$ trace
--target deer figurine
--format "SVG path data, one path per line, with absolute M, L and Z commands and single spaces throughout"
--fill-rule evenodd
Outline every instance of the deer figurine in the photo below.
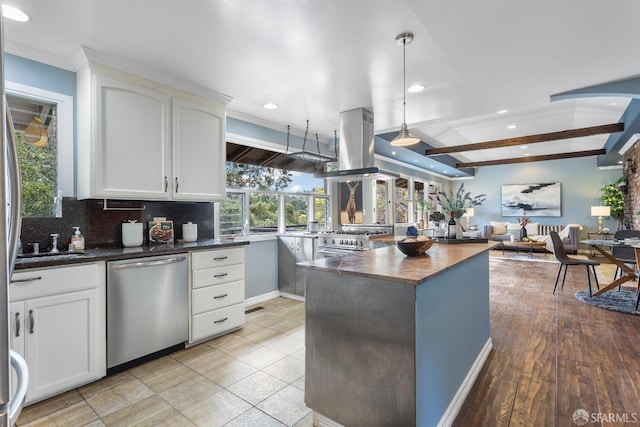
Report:
M 355 182 L 353 185 L 349 182 L 345 182 L 349 190 L 350 194 L 349 198 L 346 205 L 346 210 L 348 217 L 349 223 L 354 223 L 355 221 L 356 212 L 357 208 L 355 200 L 355 191 L 358 186 L 359 182 Z

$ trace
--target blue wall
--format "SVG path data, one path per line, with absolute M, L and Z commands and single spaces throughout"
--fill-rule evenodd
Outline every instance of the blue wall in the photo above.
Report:
M 245 247 L 245 299 L 261 295 L 278 290 L 278 239 L 263 241 L 253 241 Z
M 591 157 L 510 165 L 503 165 L 478 168 L 474 179 L 462 181 L 473 196 L 483 193 L 487 194 L 487 200 L 480 206 L 476 207 L 472 224 L 477 224 L 480 230 L 491 221 L 503 221 L 516 222 L 516 217 L 501 217 L 501 185 L 556 182 L 561 183 L 561 217 L 532 217 L 532 222 L 551 225 L 563 225 L 571 223 L 581 224 L 585 229 L 580 236 L 586 237 L 586 232 L 597 228 L 597 218 L 590 216 L 590 206 L 600 205 L 601 187 L 612 183 L 622 175 L 622 168 L 599 170 L 596 165 L 596 157 Z M 610 218 L 604 218 L 604 227 L 617 230 L 617 221 Z M 452 182 L 451 188 L 456 191 L 460 183 Z
M 4 64 L 5 80 L 64 94 L 75 98 L 76 94 L 76 77 L 75 73 L 20 57 L 5 53 L 4 60 Z

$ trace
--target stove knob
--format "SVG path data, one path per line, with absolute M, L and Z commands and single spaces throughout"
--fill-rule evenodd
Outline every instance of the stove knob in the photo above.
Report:
M 335 239 L 332 239 L 331 242 L 332 245 L 336 244 L 335 243 Z
M 363 242 L 361 240 L 359 243 L 360 248 L 361 247 L 363 246 Z

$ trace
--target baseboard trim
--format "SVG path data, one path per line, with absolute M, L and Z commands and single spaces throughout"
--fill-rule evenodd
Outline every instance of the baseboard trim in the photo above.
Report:
M 490 337 L 485 344 L 458 390 L 454 396 L 443 416 L 438 424 L 438 427 L 448 427 L 452 425 L 477 378 L 492 350 L 492 341 Z
M 280 292 L 280 296 L 286 298 L 292 299 L 298 301 L 304 302 L 305 300 L 306 299 L 302 296 L 296 295 L 297 294 L 292 294 L 285 292 Z
M 244 300 L 244 302 L 245 306 L 249 306 L 257 304 L 273 299 L 277 298 L 280 296 L 280 292 L 276 290 L 277 291 L 274 291 L 263 294 L 253 297 Z
M 313 412 L 313 425 L 319 427 L 346 427 L 341 424 L 323 415 L 316 412 Z

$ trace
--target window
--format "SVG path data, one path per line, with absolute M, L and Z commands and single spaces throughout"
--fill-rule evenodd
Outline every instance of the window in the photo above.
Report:
M 22 215 L 26 217 L 61 217 L 62 196 L 74 196 L 73 133 L 73 97 L 10 82 L 6 82 L 8 108 L 11 113 L 16 136 L 22 181 Z
M 244 208 L 245 194 L 228 192 L 227 195 L 226 200 L 220 204 L 219 216 L 220 218 L 220 233 L 223 235 L 242 235 L 244 232 L 245 217 L 244 212 Z
M 409 220 L 408 216 L 409 214 L 408 206 L 409 204 L 409 197 L 408 180 L 400 178 L 395 180 L 395 207 L 394 218 L 396 223 L 407 223 Z
M 250 221 L 249 225 L 251 234 L 274 233 L 278 231 L 278 197 L 276 194 L 250 193 L 249 200 Z
M 375 185 L 376 193 L 376 206 L 375 211 L 376 219 L 376 223 L 381 224 L 386 224 L 390 221 L 387 220 L 387 207 L 388 203 L 387 186 L 387 181 L 376 181 Z
M 414 181 L 413 202 L 414 219 L 420 222 L 423 218 L 423 210 L 422 206 L 426 207 L 425 196 L 425 183 L 418 181 Z
M 291 172 L 281 169 L 227 162 L 227 200 L 219 204 L 219 235 L 224 236 L 276 233 L 281 229 L 292 230 L 306 230 L 310 219 L 317 221 L 320 229 L 328 229 L 330 207 L 329 198 L 324 192 L 323 181 L 313 177 L 311 173 Z M 248 220 L 248 231 L 245 229 Z M 285 209 L 281 213 L 281 206 Z
M 308 197 L 292 194 L 288 194 L 284 196 L 285 198 L 285 226 L 287 231 L 302 231 L 306 230 L 308 222 Z

